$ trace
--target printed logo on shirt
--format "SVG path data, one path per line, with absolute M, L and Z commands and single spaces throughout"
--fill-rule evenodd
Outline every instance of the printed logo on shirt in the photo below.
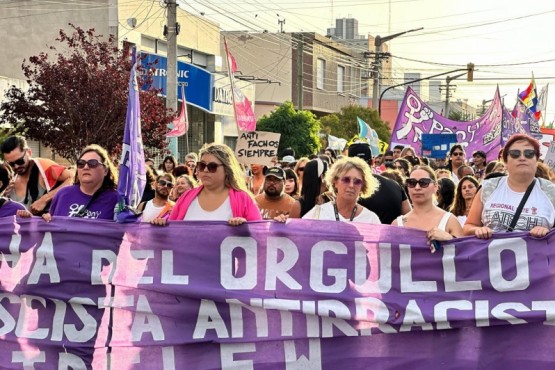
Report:
M 70 217 L 77 217 L 93 219 L 97 219 L 101 215 L 101 211 L 96 211 L 84 210 L 85 205 L 73 203 L 69 208 L 70 208 L 68 215 Z M 80 214 L 83 209 L 84 211 L 84 215 L 80 215 Z

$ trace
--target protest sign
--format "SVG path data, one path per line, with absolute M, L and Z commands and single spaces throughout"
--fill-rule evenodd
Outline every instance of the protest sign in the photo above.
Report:
M 34 368 L 41 369 L 173 369 L 290 368 L 330 369 L 397 368 L 423 369 L 436 368 L 465 369 L 550 368 L 555 360 L 551 342 L 555 331 L 554 232 L 543 238 L 531 238 L 525 233 L 503 233 L 488 241 L 469 237 L 444 243 L 441 252 L 430 254 L 423 231 L 384 225 L 370 225 L 325 221 L 294 220 L 288 223 L 258 222 L 232 227 L 223 222 L 170 222 L 168 227 L 59 218 L 47 223 L 37 218 L 14 223 L 14 218 L 0 219 L 0 365 L 10 369 Z
M 268 166 L 273 166 L 272 162 L 272 158 L 277 157 L 278 153 L 279 142 L 281 134 L 277 133 L 258 131 L 252 132 L 241 132 L 238 138 L 235 153 L 240 163 L 247 164 L 260 164 Z

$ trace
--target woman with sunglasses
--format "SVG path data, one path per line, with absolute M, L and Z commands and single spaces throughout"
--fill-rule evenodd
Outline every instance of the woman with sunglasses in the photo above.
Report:
M 321 205 L 317 205 L 302 217 L 304 219 L 313 219 L 348 222 L 356 222 L 377 224 L 381 223 L 377 215 L 357 203 L 359 197 L 369 197 L 376 191 L 379 186 L 378 182 L 371 174 L 371 170 L 367 163 L 357 157 L 347 157 L 336 161 L 330 170 L 326 175 L 326 182 L 330 184 L 332 190 L 335 195 L 335 200 Z
M 434 204 L 434 196 L 438 190 L 437 180 L 434 172 L 429 166 L 418 166 L 413 168 L 406 183 L 413 206 L 412 210 L 405 215 L 400 216 L 391 224 L 397 226 L 414 228 L 426 231 L 429 242 L 450 240 L 463 234 L 461 225 L 454 215 L 440 208 Z
M 508 140 L 503 151 L 503 158 L 508 176 L 493 178 L 483 181 L 482 187 L 475 196 L 464 227 L 464 235 L 473 235 L 479 238 L 488 239 L 496 232 L 511 231 L 511 223 L 520 204 L 524 197 L 526 192 L 530 189 L 529 195 L 517 220 L 514 230 L 523 231 L 529 231 L 533 237 L 544 237 L 553 226 L 555 221 L 555 185 L 544 179 L 536 179 L 535 176 L 540 150 L 539 142 L 526 134 L 515 134 Z
M 77 217 L 91 219 L 114 220 L 114 210 L 118 201 L 117 182 L 117 172 L 106 150 L 98 145 L 92 144 L 83 149 L 76 163 L 77 169 L 73 186 L 64 187 L 57 192 L 52 201 L 49 213 L 42 215 L 43 219 L 49 222 L 53 216 Z M 31 213 L 27 211 L 17 213 L 23 217 L 31 217 Z
M 261 214 L 246 186 L 241 168 L 232 150 L 224 144 L 209 144 L 200 150 L 200 158 L 196 168 L 197 177 L 203 185 L 188 191 L 181 196 L 175 205 L 168 220 L 213 221 L 227 221 L 232 225 L 239 225 L 249 221 L 261 220 Z M 156 225 L 166 225 L 166 220 L 162 218 L 156 218 L 150 222 Z

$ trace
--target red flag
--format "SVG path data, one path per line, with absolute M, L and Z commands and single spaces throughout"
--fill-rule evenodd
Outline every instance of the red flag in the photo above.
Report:
M 185 94 L 184 87 L 182 84 L 182 103 L 180 115 L 175 119 L 173 121 L 173 129 L 167 133 L 166 137 L 178 137 L 184 135 L 188 130 L 188 117 L 187 112 Z

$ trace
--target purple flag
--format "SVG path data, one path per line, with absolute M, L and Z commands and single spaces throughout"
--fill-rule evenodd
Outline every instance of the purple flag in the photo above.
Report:
M 539 140 L 542 136 L 539 123 L 535 117 L 535 115 L 519 100 L 518 99 L 511 113 L 504 107 L 503 120 L 504 121 L 503 128 L 503 143 L 505 143 L 510 136 L 515 133 L 525 133 Z
M 294 368 L 337 369 L 396 368 L 417 369 L 552 369 L 555 358 L 553 343 L 555 316 L 555 269 L 551 264 L 555 256 L 555 232 L 543 238 L 531 238 L 526 232 L 502 233 L 489 240 L 462 238 L 443 243 L 440 252 L 430 254 L 425 231 L 385 225 L 372 225 L 324 221 L 294 220 L 287 223 L 258 222 L 230 228 L 225 222 L 172 222 L 165 228 L 144 224 L 125 224 L 58 217 L 48 224 L 40 219 L 0 218 L 0 363 L 3 368 L 171 369 Z
M 461 122 L 450 120 L 433 111 L 412 89 L 408 87 L 395 124 L 391 138 L 390 148 L 396 144 L 410 145 L 415 148 L 417 154 L 421 154 L 421 134 L 439 134 L 444 133 L 457 134 L 457 140 L 465 146 L 467 154 L 477 150 L 485 151 L 488 161 L 496 159 L 501 145 L 503 109 L 499 92 L 497 89 L 492 103 L 486 113 L 481 118 L 468 122 Z
M 119 167 L 119 172 L 118 189 L 119 197 L 116 216 L 118 222 L 133 222 L 138 219 L 134 211 L 139 203 L 146 184 L 146 174 L 141 129 L 141 122 L 139 92 L 136 73 L 137 69 L 136 51 L 134 47 L 132 49 L 132 64 L 129 83 L 129 96 L 123 142 L 121 159 Z

